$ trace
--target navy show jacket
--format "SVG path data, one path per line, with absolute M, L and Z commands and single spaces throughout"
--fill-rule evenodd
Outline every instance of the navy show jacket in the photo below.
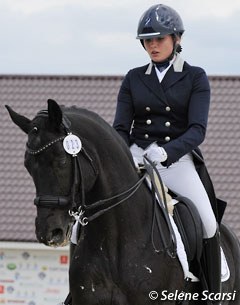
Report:
M 168 166 L 180 159 L 182 156 L 197 148 L 204 140 L 206 131 L 210 100 L 210 88 L 208 79 L 204 70 L 199 67 L 192 66 L 185 62 L 178 56 L 174 63 L 167 72 L 161 83 L 159 81 L 154 67 L 151 63 L 147 65 L 130 70 L 125 77 L 123 81 L 118 95 L 118 99 L 115 117 L 113 126 L 117 131 L 125 140 L 130 147 L 133 142 L 144 149 L 155 141 L 166 150 L 168 157 L 166 164 Z

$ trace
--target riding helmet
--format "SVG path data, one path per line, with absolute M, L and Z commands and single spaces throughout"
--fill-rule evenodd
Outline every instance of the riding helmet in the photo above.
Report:
M 181 36 L 184 32 L 184 28 L 182 20 L 178 13 L 170 7 L 162 4 L 158 4 L 150 7 L 141 17 L 138 25 L 137 36 L 136 38 L 141 40 L 145 39 L 149 39 L 155 37 L 163 37 L 167 35 L 172 34 L 177 36 Z

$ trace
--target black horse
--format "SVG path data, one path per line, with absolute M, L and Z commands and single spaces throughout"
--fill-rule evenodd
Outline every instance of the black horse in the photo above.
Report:
M 158 242 L 159 251 L 155 251 L 152 245 L 151 237 L 153 213 L 151 194 L 136 172 L 129 149 L 114 129 L 96 114 L 92 112 L 74 107 L 69 108 L 61 107 L 54 101 L 48 100 L 48 110 L 39 112 L 33 120 L 20 115 L 7 106 L 9 112 L 12 119 L 28 136 L 27 146 L 25 156 L 25 166 L 34 180 L 36 191 L 35 203 L 37 207 L 36 228 L 36 235 L 39 241 L 49 246 L 62 246 L 68 244 L 74 215 L 82 224 L 80 231 L 78 243 L 72 252 L 69 275 L 71 297 L 73 305 L 137 305 L 160 304 L 179 304 L 176 294 L 186 288 L 181 266 L 177 258 L 168 254 L 160 238 Z M 240 304 L 240 293 L 239 288 L 240 278 L 239 263 L 240 257 L 239 242 L 227 226 L 221 225 L 222 247 L 226 255 L 231 274 L 230 279 L 223 283 L 223 293 L 230 293 L 221 304 Z M 72 139 L 67 143 L 69 147 L 64 149 L 63 140 L 71 131 L 80 138 L 81 143 Z M 190 292 L 200 293 L 200 283 L 191 283 L 187 286 Z M 160 220 L 164 236 L 169 234 L 165 218 L 160 214 Z M 190 304 L 206 304 L 201 299 L 196 297 Z M 72 150 L 72 155 L 65 151 Z M 74 149 L 81 151 L 74 154 Z M 158 291 L 158 299 L 156 293 L 150 291 Z M 232 297 L 232 301 L 227 300 Z

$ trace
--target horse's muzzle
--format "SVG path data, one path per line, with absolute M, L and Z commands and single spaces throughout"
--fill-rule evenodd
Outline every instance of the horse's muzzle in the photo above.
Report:
M 55 247 L 60 247 L 65 246 L 69 243 L 71 232 L 72 224 L 69 224 L 66 229 L 61 228 L 60 226 L 54 227 L 49 227 L 47 226 L 43 228 L 39 226 L 39 221 L 37 217 L 36 220 L 36 236 L 38 241 L 48 246 Z

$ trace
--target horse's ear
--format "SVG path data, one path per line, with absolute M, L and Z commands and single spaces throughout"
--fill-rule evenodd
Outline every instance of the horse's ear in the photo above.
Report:
M 6 105 L 5 106 L 9 113 L 12 120 L 16 125 L 20 127 L 20 129 L 24 131 L 27 135 L 31 128 L 30 124 L 31 122 L 31 120 L 19 114 L 14 111 L 13 110 L 10 106 Z
M 51 99 L 48 99 L 48 109 L 49 121 L 50 123 L 53 127 L 58 128 L 62 122 L 62 111 L 60 107 L 57 103 L 57 102 Z

